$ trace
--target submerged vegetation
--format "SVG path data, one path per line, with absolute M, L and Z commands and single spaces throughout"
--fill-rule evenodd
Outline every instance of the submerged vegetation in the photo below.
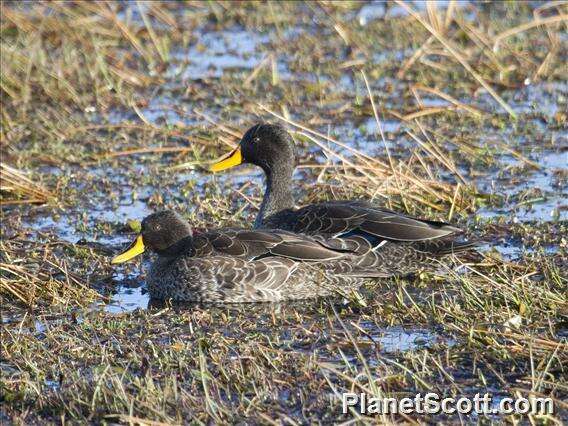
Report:
M 291 424 L 337 420 L 425 422 L 461 420 L 412 414 L 374 418 L 341 414 L 342 391 L 400 397 L 433 391 L 441 395 L 550 396 L 555 403 L 555 414 L 530 417 L 529 422 L 560 423 L 567 415 L 568 307 L 568 231 L 567 38 L 568 7 L 565 2 L 413 3 L 319 2 L 187 2 L 90 2 L 2 3 L 0 38 L 2 129 L 0 291 L 2 302 L 1 421 L 18 423 L 103 422 L 146 424 L 241 421 L 272 424 Z M 200 227 L 251 226 L 263 192 L 259 170 L 246 168 L 233 175 L 211 176 L 201 168 L 233 146 L 248 127 L 261 119 L 285 124 L 296 140 L 300 163 L 295 178 L 301 204 L 328 199 L 363 198 L 409 214 L 456 223 L 487 242 L 476 256 L 457 259 L 406 279 L 379 280 L 347 300 L 340 297 L 301 303 L 230 306 L 154 306 L 144 293 L 144 263 L 113 269 L 108 262 L 151 210 L 173 208 Z

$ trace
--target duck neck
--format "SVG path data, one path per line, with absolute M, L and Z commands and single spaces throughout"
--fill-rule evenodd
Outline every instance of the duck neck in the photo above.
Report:
M 194 254 L 194 250 L 193 241 L 192 235 L 188 235 L 180 239 L 176 242 L 165 249 L 159 250 L 155 250 L 159 257 L 167 260 L 169 259 L 176 258 L 183 255 L 188 255 L 190 256 Z
M 282 210 L 289 209 L 294 207 L 294 201 L 292 191 L 292 183 L 293 167 L 281 166 L 278 168 L 265 170 L 266 180 L 266 186 L 264 195 L 260 210 L 255 222 L 255 227 L 260 227 L 266 218 Z

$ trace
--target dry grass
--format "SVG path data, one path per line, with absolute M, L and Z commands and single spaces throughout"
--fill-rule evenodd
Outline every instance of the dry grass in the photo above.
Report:
M 0 164 L 0 178 L 2 182 L 0 186 L 0 191 L 8 196 L 0 198 L 0 206 L 4 206 L 18 204 L 42 204 L 54 199 L 54 195 L 39 183 L 29 178 L 25 172 L 14 168 L 6 164 Z
M 68 245 L 64 243 L 43 243 L 21 240 L 8 240 L 0 243 L 0 247 L 2 255 L 0 266 L 0 296 L 6 300 L 15 299 L 26 307 L 33 308 L 46 303 L 55 305 L 88 307 L 94 301 L 102 299 L 99 294 L 85 283 L 84 278 L 73 272 L 68 263 L 61 255 Z M 72 246 L 68 248 L 78 253 L 81 249 L 77 249 Z
M 400 16 L 390 3 L 386 15 L 363 25 L 358 18 L 361 2 L 319 2 L 305 3 L 144 2 L 136 3 L 96 2 L 2 3 L 1 30 L 2 152 L 2 226 L 0 290 L 3 300 L 1 421 L 20 423 L 89 423 L 112 422 L 138 424 L 225 423 L 299 424 L 314 422 L 457 422 L 457 418 L 410 416 L 375 418 L 339 414 L 338 392 L 355 389 L 375 395 L 400 396 L 435 390 L 446 397 L 488 392 L 498 395 L 545 395 L 554 398 L 557 412 L 549 417 L 510 416 L 503 421 L 555 424 L 566 418 L 566 348 L 567 224 L 561 221 L 511 223 L 509 211 L 494 221 L 472 216 L 477 209 L 508 208 L 504 196 L 526 206 L 550 195 L 538 192 L 531 173 L 540 173 L 539 150 L 556 149 L 566 118 L 561 94 L 553 93 L 558 112 L 546 115 L 537 106 L 528 113 L 518 109 L 527 82 L 565 82 L 566 2 L 550 2 L 533 9 L 525 2 L 465 5 L 452 1 L 445 10 L 429 2 L 424 11 Z M 226 152 L 250 125 L 261 119 L 283 122 L 295 136 L 300 154 L 298 189 L 301 202 L 358 196 L 424 217 L 453 220 L 502 248 L 525 247 L 519 258 L 502 258 L 494 251 L 471 263 L 451 262 L 418 277 L 377 283 L 349 302 L 322 300 L 297 305 L 222 307 L 168 307 L 117 314 L 90 308 L 105 290 L 116 291 L 144 280 L 138 266 L 112 270 L 98 251 L 68 242 L 83 238 L 101 242 L 105 254 L 117 251 L 128 218 L 117 213 L 137 214 L 140 207 L 178 209 L 198 226 L 249 226 L 263 190 L 257 179 L 211 177 L 200 172 L 198 166 Z M 212 44 L 229 45 L 242 28 L 267 34 L 250 55 L 259 54 L 254 66 L 221 69 L 220 76 L 198 67 Z M 480 189 L 477 179 L 492 169 L 503 169 L 495 178 L 497 188 L 516 178 L 532 187 L 505 193 Z M 400 329 L 426 336 L 426 342 L 400 352 L 389 348 L 385 335 L 405 336 Z M 39 219 L 63 216 L 69 227 L 45 227 Z M 249 54 L 221 52 L 248 64 Z M 33 207 L 30 203 L 54 199 L 57 203 Z M 519 163 L 500 163 L 508 155 Z M 555 179 L 562 186 L 562 171 Z
M 92 313 L 72 327 L 66 319 L 24 334 L 15 332 L 28 324 L 25 319 L 6 330 L 2 345 L 13 371 L 3 390 L 12 407 L 30 407 L 64 415 L 69 420 L 116 419 L 179 424 L 189 414 L 195 421 L 234 422 L 295 422 L 329 418 L 349 420 L 339 415 L 340 392 L 366 392 L 370 395 L 401 396 L 435 391 L 444 396 L 462 396 L 490 390 L 494 394 L 552 396 L 557 412 L 551 417 L 533 416 L 532 421 L 556 421 L 563 416 L 568 347 L 556 334 L 558 324 L 546 324 L 567 306 L 558 267 L 544 259 L 548 280 L 540 282 L 539 291 L 532 285 L 530 268 L 515 268 L 514 272 L 487 259 L 486 265 L 474 267 L 475 275 L 445 279 L 444 284 L 389 282 L 364 294 L 365 306 L 327 301 L 296 305 L 177 309 L 166 308 L 112 316 L 102 313 Z M 384 338 L 389 323 L 424 330 L 436 323 L 438 327 L 435 339 L 407 352 L 393 352 Z M 420 415 L 386 417 L 382 420 L 420 422 Z M 378 420 L 351 414 L 365 424 Z M 35 414 L 22 414 L 21 420 L 33 419 Z M 521 321 L 503 321 L 520 315 Z
M 2 88 L 12 104 L 4 118 L 8 123 L 19 122 L 36 113 L 30 109 L 38 101 L 47 106 L 33 132 L 58 142 L 91 138 L 95 131 L 133 130 L 115 125 L 84 126 L 69 121 L 70 113 L 92 109 L 102 113 L 120 108 L 132 111 L 141 119 L 138 128 L 159 133 L 163 139 L 184 138 L 193 146 L 192 153 L 201 156 L 212 140 L 184 136 L 193 129 L 157 126 L 146 118 L 142 110 L 148 103 L 140 93 L 154 90 L 165 82 L 161 74 L 172 62 L 172 46 L 186 43 L 194 37 L 190 31 L 203 16 L 223 10 L 228 19 L 242 20 L 253 5 L 229 11 L 221 2 L 211 9 L 199 3 L 189 5 L 188 13 L 180 15 L 176 5 L 156 2 L 145 8 L 136 7 L 131 10 L 140 14 L 140 19 L 123 19 L 124 10 L 116 3 L 78 3 L 71 4 L 40 4 L 25 8 L 5 7 L 2 22 L 3 34 L 17 34 L 12 43 L 2 43 Z M 515 115 L 489 84 L 508 86 L 519 79 L 519 71 L 532 81 L 537 73 L 541 79 L 554 74 L 554 68 L 543 64 L 554 62 L 554 55 L 562 53 L 556 35 L 564 24 L 564 4 L 559 3 L 538 11 L 533 22 L 516 26 L 512 31 L 475 27 L 454 4 L 445 11 L 429 5 L 427 19 L 415 14 L 403 20 L 410 30 L 400 30 L 394 37 L 420 37 L 420 24 L 433 34 L 401 68 L 410 84 L 402 90 L 415 95 L 417 89 L 449 101 L 449 107 L 428 107 L 420 104 L 410 111 L 393 110 L 383 106 L 386 99 L 368 87 L 361 100 L 348 96 L 343 110 L 368 109 L 376 96 L 370 115 L 382 120 L 389 116 L 399 117 L 416 129 L 409 136 L 416 144 L 399 155 L 406 160 L 390 159 L 388 163 L 351 148 L 352 158 L 346 159 L 341 152 L 346 142 L 315 133 L 311 123 L 316 118 L 307 116 L 300 120 L 283 119 L 294 128 L 306 130 L 311 137 L 303 140 L 321 146 L 333 159 L 334 167 L 322 170 L 322 177 L 336 175 L 338 168 L 343 182 L 353 181 L 353 188 L 361 187 L 361 179 L 371 181 L 375 188 L 365 196 L 379 199 L 395 195 L 393 202 L 412 213 L 426 213 L 447 210 L 451 205 L 457 211 L 471 212 L 474 208 L 473 187 L 458 174 L 447 144 L 439 140 L 425 123 L 413 124 L 419 118 L 450 112 L 460 116 L 464 112 L 478 117 L 482 110 L 462 99 L 460 85 L 472 93 L 484 86 L 511 115 Z M 285 82 L 270 76 L 271 86 L 285 91 L 285 97 L 272 104 L 243 104 L 264 86 L 263 73 L 275 72 L 261 67 L 244 79 L 246 85 L 233 94 L 233 105 L 242 105 L 241 114 L 282 119 L 279 109 L 289 111 L 298 108 L 303 100 L 287 92 L 295 90 Z M 372 47 L 343 21 L 345 13 L 357 7 L 320 3 L 312 6 L 314 13 L 324 12 L 323 26 L 334 25 L 341 43 L 369 58 Z M 528 60 L 524 43 L 509 43 L 538 27 L 546 28 L 551 37 L 549 55 Z M 359 68 L 374 77 L 377 71 L 368 59 L 350 64 L 333 63 L 327 56 L 318 58 L 332 75 L 352 70 L 356 80 Z M 184 146 L 114 148 L 101 152 L 95 159 L 145 152 L 191 152 Z M 442 91 L 439 84 L 457 73 L 460 80 L 456 97 Z M 341 120 L 341 115 L 325 107 L 313 113 L 325 119 Z M 441 184 L 436 170 L 449 170 L 455 181 Z M 198 85 L 189 85 L 187 93 L 196 98 L 207 96 Z M 471 76 L 459 76 L 452 54 Z M 218 127 L 211 130 L 216 138 L 222 137 L 224 128 Z M 318 41 L 305 34 L 306 49 Z M 503 48 L 488 52 L 487 48 L 499 42 Z M 459 197 L 455 198 L 457 182 L 463 186 Z M 290 7 L 283 7 L 281 16 L 288 17 Z M 266 17 L 270 25 L 275 16 L 273 10 Z M 18 144 L 17 133 L 8 140 L 13 144 Z M 265 13 L 268 6 L 259 6 L 259 14 Z M 187 117 L 195 117 L 194 111 L 185 111 Z M 396 20 L 391 20 L 385 27 L 396 26 Z M 479 151 L 469 161 L 482 158 Z M 239 127 L 238 135 L 251 121 Z M 418 28 L 411 19 L 420 20 Z M 374 36 L 372 27 L 365 30 Z M 468 147 L 457 146 L 466 152 Z

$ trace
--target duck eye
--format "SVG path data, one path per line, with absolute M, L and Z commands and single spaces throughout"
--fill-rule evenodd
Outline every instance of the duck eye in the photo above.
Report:
M 161 229 L 161 225 L 157 224 L 156 226 L 155 224 L 155 228 L 154 226 L 155 231 L 160 231 Z
M 255 137 L 253 140 L 253 144 L 254 142 L 255 144 L 260 142 L 260 138 L 259 137 Z

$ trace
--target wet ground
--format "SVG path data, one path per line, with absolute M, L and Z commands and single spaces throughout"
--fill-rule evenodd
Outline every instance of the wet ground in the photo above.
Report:
M 502 129 L 489 128 L 475 137 L 476 144 L 487 147 L 487 153 L 491 158 L 488 167 L 471 170 L 471 164 L 465 160 L 460 170 L 468 185 L 489 201 L 467 219 L 481 227 L 489 222 L 503 225 L 548 223 L 561 227 L 568 218 L 568 130 L 555 121 L 565 113 L 568 100 L 568 82 L 542 83 L 528 85 L 502 95 L 521 118 L 510 127 Z M 222 197 L 244 186 L 243 192 L 252 197 L 262 190 L 262 173 L 252 168 L 239 170 L 233 175 L 212 175 L 205 171 L 196 170 L 171 172 L 167 168 L 177 164 L 172 155 L 137 155 L 119 160 L 128 167 L 104 162 L 90 165 L 86 171 L 82 165 L 57 168 L 49 167 L 41 171 L 57 176 L 64 174 L 76 177 L 70 188 L 76 195 L 73 206 L 60 210 L 47 207 L 20 209 L 22 226 L 35 235 L 52 235 L 69 243 L 90 242 L 108 245 L 112 250 L 128 240 L 115 230 L 131 221 L 139 221 L 155 210 L 156 198 L 165 205 L 173 205 L 184 210 L 199 210 L 199 205 L 188 205 L 185 192 L 190 185 L 195 197 L 206 197 L 211 190 Z M 276 42 L 271 35 L 249 32 L 238 26 L 219 31 L 210 31 L 206 25 L 198 30 L 197 45 L 176 50 L 168 72 L 166 85 L 173 93 L 187 86 L 189 80 L 217 78 L 225 74 L 245 76 L 262 63 Z M 316 129 L 333 137 L 370 156 L 384 156 L 384 145 L 380 139 L 377 122 L 373 117 L 361 119 L 344 114 L 337 121 Z M 157 126 L 204 126 L 208 123 L 192 112 L 193 100 L 159 95 L 148 101 L 148 106 L 138 111 L 148 122 Z M 134 272 L 127 275 L 117 271 L 113 278 L 115 293 L 107 308 L 109 312 L 118 312 L 147 307 L 148 299 L 142 278 Z M 405 132 L 411 126 L 401 120 L 387 119 L 381 125 L 392 155 L 403 157 L 416 147 Z M 507 260 L 517 260 L 535 248 L 518 240 L 502 238 L 483 246 L 482 250 L 496 250 Z M 92 122 L 126 126 L 141 121 L 133 111 L 113 110 L 107 115 L 92 113 Z M 303 156 L 324 163 L 326 158 L 318 147 L 303 147 Z M 393 88 L 387 100 L 389 108 L 410 108 L 394 100 L 403 88 Z M 495 108 L 486 96 L 481 96 L 471 104 L 487 112 Z M 344 79 L 339 89 L 352 90 L 359 81 L 351 77 Z M 421 98 L 425 106 L 448 106 L 445 100 Z M 243 206 L 245 218 L 254 216 L 255 210 L 242 199 L 237 202 Z M 313 173 L 300 169 L 296 174 L 296 179 L 316 179 Z M 560 250 L 558 243 L 544 244 L 544 249 L 553 254 Z M 285 57 L 280 59 L 279 69 L 286 66 Z M 304 75 L 306 81 L 314 80 L 318 76 Z M 340 152 L 349 159 L 351 153 L 345 149 Z M 128 286 L 120 285 L 124 277 L 128 277 Z M 145 176 L 148 167 L 152 169 L 152 177 Z M 279 73 L 280 78 L 286 83 L 286 74 Z M 98 186 L 98 191 L 91 190 L 93 184 Z M 377 91 L 382 82 L 376 81 Z M 108 231 L 100 231 L 106 224 Z M 298 198 L 304 196 L 299 189 Z
M 301 162 L 296 172 L 298 201 L 308 202 L 324 190 L 329 198 L 350 195 L 374 198 L 368 182 L 364 191 L 359 180 L 342 187 L 341 176 L 332 167 L 360 159 L 360 153 L 386 161 L 387 154 L 404 163 L 430 154 L 408 132 L 430 141 L 449 157 L 456 168 L 431 167 L 432 177 L 451 186 L 450 197 L 459 181 L 464 200 L 451 219 L 486 242 L 479 251 L 511 265 L 524 265 L 544 257 L 566 267 L 568 216 L 568 135 L 566 115 L 568 108 L 568 83 L 557 75 L 533 82 L 529 78 L 499 87 L 499 94 L 519 117 L 513 121 L 485 90 L 460 84 L 437 87 L 480 114 L 454 110 L 455 103 L 429 92 L 413 92 L 413 85 L 436 84 L 436 76 L 395 78 L 395 72 L 417 49 L 397 39 L 390 48 L 383 40 L 373 49 L 355 36 L 343 36 L 352 44 L 342 44 L 338 29 L 326 22 L 329 12 L 305 5 L 311 19 L 294 19 L 294 25 L 257 25 L 241 17 L 219 20 L 215 12 L 172 10 L 171 15 L 181 20 L 184 14 L 203 13 L 203 19 L 191 19 L 191 31 L 169 47 L 168 60 L 148 74 L 157 81 L 137 93 L 132 108 L 122 105 L 89 105 L 72 116 L 86 130 L 43 152 L 40 144 L 32 144 L 30 156 L 47 187 L 57 188 L 59 201 L 45 205 L 8 207 L 3 210 L 2 239 L 21 238 L 34 242 L 55 241 L 92 249 L 97 256 L 96 266 L 77 272 L 88 286 L 106 297 L 72 317 L 91 325 L 90 314 L 103 315 L 105 324 L 124 321 L 125 315 L 158 315 L 164 307 L 152 307 L 143 278 L 150 259 L 112 268 L 105 261 L 131 239 L 136 223 L 151 212 L 165 207 L 179 210 L 199 228 L 210 226 L 247 226 L 255 216 L 262 192 L 262 173 L 247 166 L 232 174 L 210 175 L 198 165 L 223 154 L 244 130 L 261 119 L 279 121 L 259 105 L 345 144 L 343 148 L 321 138 L 329 151 L 296 134 Z M 330 324 L 315 342 L 307 330 L 303 336 L 289 335 L 285 325 L 295 316 L 285 306 L 279 326 L 271 328 L 270 319 L 280 311 L 274 306 L 255 307 L 258 317 L 238 311 L 237 318 L 254 327 L 247 333 L 267 333 L 285 353 L 318 354 L 318 360 L 331 369 L 360 362 L 360 353 L 340 350 L 349 333 L 357 333 L 357 342 L 367 357 L 367 345 L 382 355 L 449 350 L 456 345 L 452 327 L 413 321 L 412 314 L 407 321 L 382 320 L 375 314 L 360 314 L 367 304 L 345 301 L 345 312 L 334 318 L 328 308 L 308 304 L 298 328 L 312 330 L 322 308 Z M 381 295 L 390 295 L 412 312 L 412 299 L 428 304 L 428 295 L 442 292 L 439 276 L 418 283 L 417 294 L 400 289 L 398 281 L 389 282 L 379 293 L 367 292 L 364 296 L 375 309 Z M 385 20 L 408 18 L 404 8 L 377 3 L 346 10 L 341 18 L 363 30 Z M 28 321 L 29 310 L 3 305 L 4 324 L 32 323 L 27 331 L 38 338 L 66 323 L 43 310 Z M 370 105 L 362 73 L 348 63 L 363 62 L 378 108 L 384 141 Z M 142 26 L 140 13 L 151 13 L 130 5 L 118 15 L 125 23 Z M 412 213 L 448 219 L 449 202 L 437 211 L 419 205 Z M 461 1 L 458 10 L 466 21 L 482 11 Z M 439 114 L 424 115 L 419 124 L 409 115 L 431 108 L 446 109 Z M 234 330 L 230 323 L 218 332 L 230 339 L 248 336 Z M 58 392 L 58 380 L 45 379 L 50 391 Z M 454 279 L 465 271 L 456 267 L 453 272 L 440 275 Z M 225 316 L 226 307 L 209 307 L 216 315 Z M 180 315 L 202 307 L 178 307 Z M 427 57 L 433 62 L 442 58 L 436 50 Z M 394 197 L 402 210 L 405 197 Z M 181 170 L 170 170 L 180 164 L 189 165 Z M 82 137 L 89 143 L 75 146 Z M 385 203 L 378 194 L 372 201 Z M 450 290 L 441 299 L 453 297 Z M 424 10 L 423 2 L 413 5 Z

